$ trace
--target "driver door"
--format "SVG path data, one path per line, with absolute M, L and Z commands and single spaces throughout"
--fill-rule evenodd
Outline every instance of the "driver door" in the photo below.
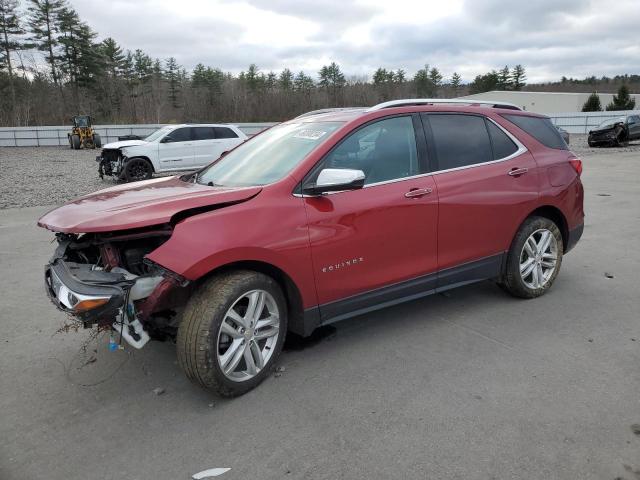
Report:
M 324 168 L 338 168 L 362 170 L 365 174 L 365 186 L 361 189 L 304 197 L 304 203 L 308 219 L 310 243 L 322 321 L 366 309 L 370 306 L 421 293 L 434 288 L 437 265 L 437 197 L 436 186 L 426 167 L 426 149 L 422 129 L 414 128 L 414 121 L 420 123 L 416 115 L 390 117 L 367 124 L 347 136 L 314 169 L 305 181 L 313 183 Z
M 191 134 L 191 127 L 181 127 L 170 132 L 160 141 L 158 154 L 160 167 L 162 171 L 171 170 L 182 170 L 190 168 L 193 164 L 194 152 L 194 146 Z

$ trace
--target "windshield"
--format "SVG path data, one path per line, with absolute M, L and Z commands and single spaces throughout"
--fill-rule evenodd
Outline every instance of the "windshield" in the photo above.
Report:
M 313 123 L 287 123 L 276 126 L 260 134 L 254 138 L 238 147 L 203 171 L 198 178 L 198 183 L 220 186 L 245 186 L 264 185 L 280 180 L 302 161 L 314 148 L 324 142 L 329 135 L 341 126 L 343 122 L 315 122 Z
M 626 118 L 622 117 L 618 117 L 620 118 L 609 119 L 605 120 L 598 125 L 599 129 L 600 128 L 611 126 L 617 123 L 624 123 Z
M 148 136 L 143 139 L 144 140 L 148 142 L 151 142 L 156 140 L 163 136 L 174 128 L 173 126 L 166 126 L 157 130 Z

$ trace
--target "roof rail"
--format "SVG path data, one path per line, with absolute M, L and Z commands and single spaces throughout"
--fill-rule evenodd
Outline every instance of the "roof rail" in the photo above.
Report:
M 311 111 L 302 114 L 294 118 L 297 119 L 307 117 L 320 114 L 334 112 L 343 111 L 360 110 L 364 110 L 368 107 L 344 107 L 340 108 L 328 108 Z
M 383 109 L 404 106 L 430 105 L 439 104 L 470 105 L 477 105 L 486 106 L 494 108 L 501 108 L 513 110 L 521 110 L 521 108 L 514 104 L 506 102 L 485 101 L 481 100 L 447 99 L 402 99 L 384 102 L 371 107 L 367 111 L 375 111 Z

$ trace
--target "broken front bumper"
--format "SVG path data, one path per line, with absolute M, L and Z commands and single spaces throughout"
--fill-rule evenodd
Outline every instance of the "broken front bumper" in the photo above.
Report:
M 54 260 L 45 267 L 45 288 L 51 300 L 57 308 L 80 319 L 86 328 L 97 324 L 101 326 L 113 324 L 122 313 L 127 293 L 134 282 L 126 278 L 123 274 L 94 270 L 88 265 L 66 262 L 59 258 Z

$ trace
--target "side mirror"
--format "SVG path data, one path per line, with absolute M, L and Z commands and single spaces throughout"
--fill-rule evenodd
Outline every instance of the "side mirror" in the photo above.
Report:
M 162 143 L 170 143 L 174 141 L 171 137 L 170 134 L 168 134 L 159 142 Z
M 316 196 L 328 192 L 352 190 L 359 189 L 364 186 L 365 179 L 365 175 L 362 170 L 350 169 L 340 169 L 328 168 L 322 170 L 318 176 L 316 182 L 304 185 L 302 190 L 303 194 Z

